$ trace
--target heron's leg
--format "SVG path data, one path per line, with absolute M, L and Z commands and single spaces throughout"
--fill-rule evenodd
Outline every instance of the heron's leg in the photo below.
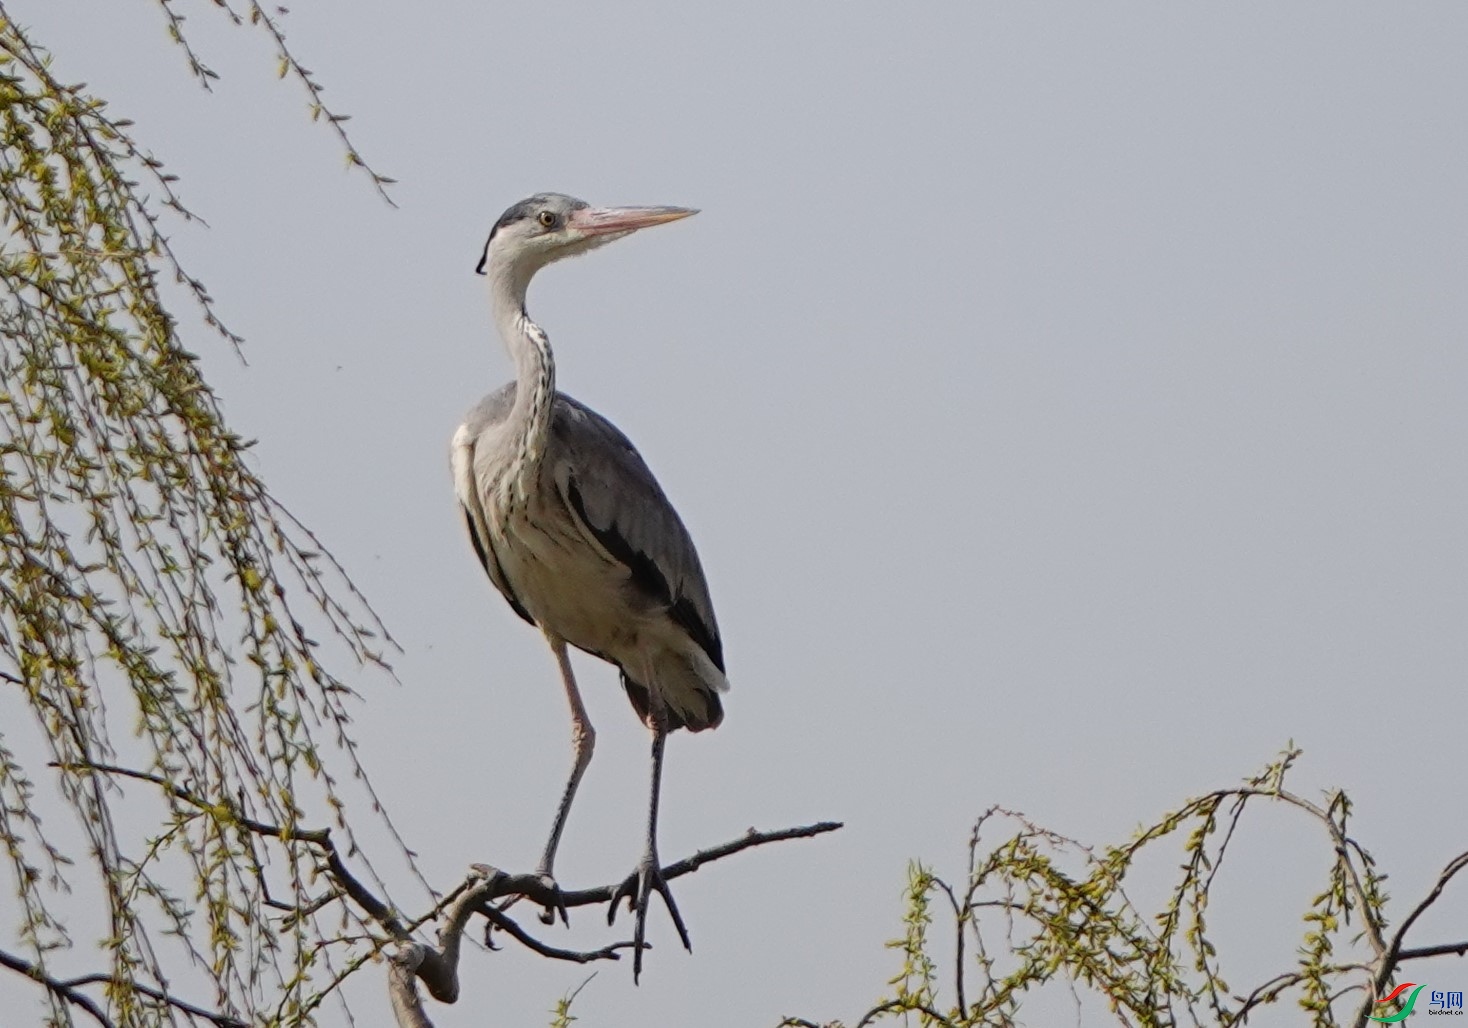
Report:
M 621 884 L 613 895 L 609 910 L 608 923 L 613 922 L 620 901 L 626 897 L 629 911 L 635 913 L 634 942 L 634 983 L 640 975 L 645 936 L 645 922 L 650 897 L 655 891 L 662 897 L 684 947 L 691 952 L 690 938 L 662 872 L 657 850 L 657 824 L 662 766 L 667 733 L 666 720 L 659 698 L 653 693 L 650 715 L 653 730 L 651 791 L 647 827 L 646 849 L 638 868 Z
M 565 824 L 580 781 L 589 765 L 594 748 L 595 732 L 587 714 L 578 689 L 570 662 L 566 642 L 547 632 L 546 637 L 556 657 L 571 712 L 574 756 L 571 772 L 556 813 L 555 820 L 538 868 L 538 874 L 553 881 L 553 864 Z
M 571 656 L 565 648 L 565 640 L 548 632 L 546 637 L 561 673 L 561 682 L 565 687 L 565 698 L 571 706 L 571 747 L 576 751 L 571 766 L 571 776 L 565 784 L 565 792 L 561 794 L 561 805 L 555 807 L 555 824 L 551 825 L 551 839 L 546 840 L 546 848 L 540 857 L 540 866 L 535 871 L 555 889 L 555 852 L 561 844 L 561 834 L 571 810 L 571 800 L 575 800 L 575 790 L 581 783 L 581 777 L 592 760 L 592 750 L 596 748 L 596 728 L 592 728 L 592 719 L 586 716 L 586 706 L 581 701 L 581 692 L 575 686 L 575 675 L 571 669 Z M 562 924 L 570 924 L 564 906 L 557 905 L 539 916 L 543 924 L 552 924 L 557 912 L 561 913 Z M 508 902 L 501 909 L 509 908 Z

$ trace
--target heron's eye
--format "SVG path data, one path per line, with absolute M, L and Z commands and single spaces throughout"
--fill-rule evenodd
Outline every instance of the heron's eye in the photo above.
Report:
M 552 211 L 541 211 L 538 216 L 538 220 L 541 225 L 547 229 L 555 227 L 557 220 L 556 216 Z

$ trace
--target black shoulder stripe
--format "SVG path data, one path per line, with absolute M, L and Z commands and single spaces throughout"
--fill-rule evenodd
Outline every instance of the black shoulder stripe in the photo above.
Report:
M 672 605 L 671 591 L 665 578 L 653 560 L 646 554 L 636 549 L 613 527 L 603 529 L 597 526 L 588 515 L 576 481 L 572 478 L 568 483 L 568 498 L 576 515 L 614 559 L 625 565 L 631 572 L 634 585 L 651 598 L 666 605 Z
M 516 614 L 531 625 L 537 624 L 518 599 L 493 552 L 492 547 L 486 545 L 487 540 L 481 540 L 475 521 L 468 508 L 463 507 L 465 518 L 472 544 L 481 563 L 492 582 L 501 592 Z
M 630 570 L 634 586 L 655 601 L 667 606 L 670 619 L 680 626 L 720 670 L 724 670 L 721 643 L 685 597 L 674 598 L 668 582 L 652 558 L 634 547 L 614 527 L 600 528 L 589 518 L 575 480 L 568 481 L 567 497 L 576 515 L 611 556 Z

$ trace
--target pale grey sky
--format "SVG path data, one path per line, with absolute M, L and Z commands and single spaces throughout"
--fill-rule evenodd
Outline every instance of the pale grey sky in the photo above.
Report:
M 226 28 L 209 3 L 177 3 L 220 82 L 212 96 L 195 89 L 152 4 L 11 0 L 69 80 L 86 79 L 182 179 L 183 194 L 212 227 L 177 227 L 174 242 L 248 341 L 248 369 L 211 344 L 204 363 L 272 487 L 340 556 L 403 645 L 399 688 L 369 679 L 358 722 L 365 762 L 433 881 L 448 886 L 475 860 L 528 869 L 538 854 L 569 759 L 565 706 L 544 641 L 510 613 L 476 565 L 453 500 L 446 445 L 463 412 L 511 374 L 473 267 L 492 221 L 517 198 L 553 188 L 599 203 L 682 203 L 704 213 L 543 273 L 530 302 L 557 350 L 561 387 L 617 422 L 637 443 L 694 532 L 714 591 L 733 685 L 723 728 L 669 744 L 661 850 L 670 858 L 759 827 L 841 818 L 842 834 L 744 855 L 675 883 L 696 947 L 686 956 L 658 910 L 642 988 L 624 965 L 605 965 L 576 1005 L 583 1025 L 775 1024 L 782 1014 L 855 1019 L 891 977 L 907 859 L 956 875 L 973 817 L 999 802 L 1077 838 L 1112 843 L 1183 798 L 1252 774 L 1292 738 L 1307 751 L 1294 782 L 1306 794 L 1342 785 L 1357 799 L 1355 829 L 1389 873 L 1398 917 L 1464 844 L 1468 643 L 1468 299 L 1468 8 L 1452 3 L 805 4 L 300 2 L 282 21 L 372 162 L 399 181 L 390 211 L 303 112 L 299 86 L 277 82 L 264 38 Z M 1291 959 L 1329 851 L 1315 827 L 1267 812 L 1246 829 L 1213 912 L 1246 983 Z M 639 855 L 648 742 L 607 666 L 579 663 L 599 743 L 557 864 L 567 886 L 620 880 Z M 533 1024 L 588 972 L 509 949 L 467 954 L 463 1000 L 432 1011 L 441 1026 Z M 1464 937 L 1468 903 L 1460 894 L 1423 922 L 1420 942 Z M 1468 973 L 1454 962 L 1414 966 L 1413 979 L 1462 989 Z M 1030 1023 L 1074 1023 L 1067 998 L 1036 1004 Z M 565 942 L 616 938 L 583 911 Z

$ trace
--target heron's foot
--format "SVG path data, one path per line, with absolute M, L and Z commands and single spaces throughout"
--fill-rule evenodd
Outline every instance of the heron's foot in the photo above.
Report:
M 553 876 L 542 868 L 534 873 L 540 884 L 550 895 L 550 901 L 544 905 L 538 917 L 543 924 L 550 925 L 554 924 L 557 914 L 565 926 L 569 927 L 568 912 L 562 897 L 562 891 Z M 503 913 L 527 897 L 525 893 L 514 893 L 502 899 L 495 908 Z M 492 923 L 486 926 L 485 945 L 492 950 L 498 948 L 493 941 L 493 934 L 496 928 Z
M 551 893 L 551 901 L 542 908 L 539 919 L 543 925 L 554 925 L 558 915 L 563 925 L 569 928 L 568 912 L 562 897 L 562 892 L 558 884 L 549 870 L 543 869 L 536 871 L 541 883 Z
M 655 852 L 649 852 L 637 868 L 613 893 L 608 914 L 608 925 L 614 923 L 619 904 L 625 897 L 629 913 L 636 914 L 633 943 L 634 955 L 634 983 L 640 976 L 643 950 L 650 947 L 645 944 L 645 927 L 647 911 L 651 895 L 655 892 L 661 896 L 685 949 L 691 952 L 691 944 L 688 932 L 662 872 Z

